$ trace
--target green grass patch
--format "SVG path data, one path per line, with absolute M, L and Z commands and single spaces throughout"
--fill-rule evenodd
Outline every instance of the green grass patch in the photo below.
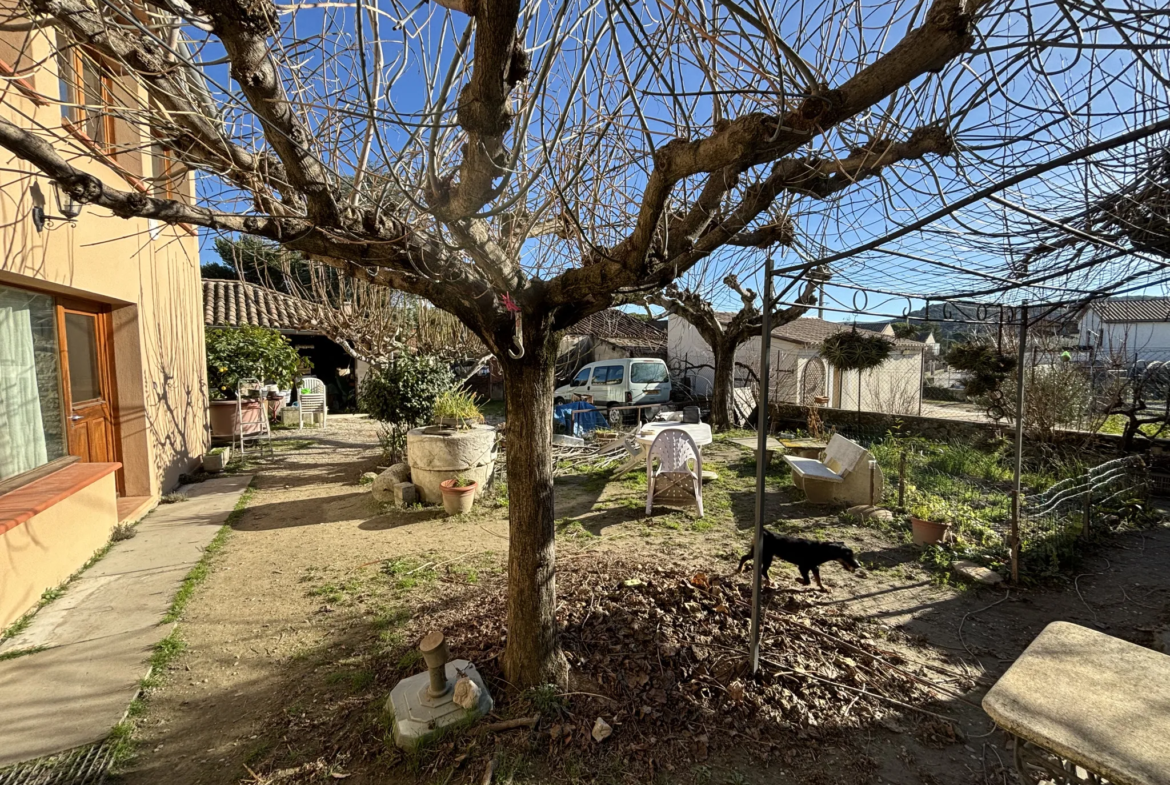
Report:
M 198 586 L 206 580 L 210 573 L 213 560 L 225 547 L 234 525 L 238 523 L 254 493 L 254 488 L 250 485 L 240 497 L 223 525 L 205 549 L 201 558 L 185 577 L 174 597 L 171 605 L 163 619 L 164 624 L 178 621 Z
M 274 450 L 283 451 L 293 451 L 306 449 L 315 445 L 316 441 L 312 439 L 293 438 L 291 439 L 283 439 L 273 440 L 272 445 Z
M 31 655 L 46 650 L 46 646 L 36 646 L 27 648 L 12 650 L 4 653 L 0 653 L 0 662 L 16 659 L 27 655 Z

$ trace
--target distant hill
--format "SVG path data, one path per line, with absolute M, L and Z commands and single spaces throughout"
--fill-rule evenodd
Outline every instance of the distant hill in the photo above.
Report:
M 908 321 L 923 330 L 931 330 L 943 353 L 952 345 L 974 335 L 997 331 L 1001 320 L 1001 312 L 1007 309 L 997 304 L 959 303 L 931 304 L 928 312 L 926 308 L 917 309 L 909 313 Z M 1050 324 L 1057 325 L 1062 333 L 1076 334 L 1077 330 L 1076 313 L 1071 309 L 1064 308 L 1053 312 L 1046 319 Z M 858 323 L 858 327 L 879 331 L 892 322 L 907 321 L 902 319 L 885 319 Z M 1017 317 L 1007 310 L 1003 315 L 1004 322 L 1010 323 Z

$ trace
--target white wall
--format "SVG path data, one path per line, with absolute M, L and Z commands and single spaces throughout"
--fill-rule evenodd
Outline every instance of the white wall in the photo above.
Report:
M 923 360 L 923 354 L 916 350 L 904 350 L 896 349 L 888 360 L 877 368 L 861 372 L 861 410 L 898 414 L 917 415 L 920 409 Z M 858 408 L 858 371 L 848 371 L 842 373 L 839 408 L 853 411 Z
M 922 353 L 917 350 L 895 350 L 890 359 L 879 368 L 864 374 L 862 380 L 862 405 L 864 410 L 917 415 L 921 398 Z M 683 319 L 672 315 L 668 320 L 668 362 L 675 382 L 682 374 L 691 379 L 695 395 L 710 395 L 713 378 L 713 356 L 709 347 L 695 328 Z M 775 401 L 800 403 L 800 383 L 808 362 L 820 359 L 816 348 L 773 338 L 771 345 L 770 368 L 770 398 Z M 857 408 L 857 376 L 855 372 L 843 373 L 838 391 L 837 377 L 838 372 L 826 363 L 825 393 L 830 396 L 830 407 Z M 760 339 L 755 336 L 740 346 L 736 354 L 736 361 L 759 372 Z M 743 373 L 737 373 L 737 380 L 742 378 Z
M 1079 329 L 1081 345 L 1094 347 L 1098 355 L 1122 355 L 1126 360 L 1134 361 L 1170 360 L 1170 322 L 1138 322 L 1104 323 L 1090 307 L 1081 319 Z

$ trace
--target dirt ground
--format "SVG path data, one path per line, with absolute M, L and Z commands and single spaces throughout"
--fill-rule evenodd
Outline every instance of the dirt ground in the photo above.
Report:
M 435 509 L 382 510 L 359 479 L 379 463 L 375 424 L 361 418 L 334 417 L 328 429 L 281 434 L 276 458 L 256 467 L 255 493 L 178 627 L 187 648 L 149 697 L 137 730 L 138 754 L 117 777 L 130 785 L 262 782 L 478 782 L 478 772 L 438 770 L 419 757 L 401 756 L 389 743 L 381 706 L 399 674 L 420 670 L 410 650 L 426 620 L 418 611 L 471 604 L 500 585 L 507 545 L 507 507 L 490 498 L 465 517 L 447 518 Z M 1074 621 L 1144 645 L 1159 645 L 1170 620 L 1170 528 L 1119 535 L 1084 556 L 1082 568 L 1062 584 L 1026 590 L 963 589 L 939 584 L 917 561 L 916 550 L 897 533 L 859 526 L 792 500 L 797 496 L 778 467 L 772 474 L 766 512 L 779 530 L 848 542 L 867 570 L 856 574 L 826 568 L 827 595 L 794 587 L 795 569 L 774 567 L 773 580 L 806 603 L 881 623 L 909 636 L 922 660 L 971 677 L 949 681 L 950 690 L 974 686 L 965 698 L 944 700 L 933 709 L 955 718 L 961 734 L 947 744 L 923 736 L 913 712 L 853 732 L 852 746 L 810 747 L 800 772 L 750 752 L 714 755 L 701 766 L 658 764 L 659 781 L 685 783 L 825 782 L 1000 783 L 1005 741 L 976 706 L 982 693 L 1049 621 Z M 561 478 L 557 484 L 559 562 L 568 569 L 616 555 L 650 564 L 678 564 L 730 579 L 751 527 L 754 465 L 748 451 L 719 442 L 704 451 L 704 462 L 721 476 L 705 490 L 707 518 L 676 512 L 644 517 L 645 477 L 609 480 L 590 475 Z M 561 766 L 548 776 L 521 751 L 495 782 L 622 782 L 622 772 L 587 763 L 583 769 Z

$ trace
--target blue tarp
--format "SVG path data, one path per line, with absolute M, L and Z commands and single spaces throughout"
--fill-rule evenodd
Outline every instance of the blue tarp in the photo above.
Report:
M 597 429 L 607 427 L 607 422 L 604 414 L 596 409 L 594 405 L 584 401 L 576 401 L 554 406 L 554 424 L 563 432 L 568 432 L 571 421 L 574 427 L 572 435 L 580 436 Z M 578 412 L 574 415 L 570 415 L 570 412 Z

